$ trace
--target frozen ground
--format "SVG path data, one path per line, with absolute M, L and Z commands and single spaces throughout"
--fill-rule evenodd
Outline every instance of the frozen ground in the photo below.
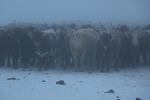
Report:
M 119 72 L 102 73 L 98 72 L 93 73 L 85 72 L 60 71 L 41 71 L 43 72 L 27 70 L 22 69 L 14 70 L 6 68 L 0 68 L 0 100 L 117 100 L 117 96 L 119 96 L 120 100 L 135 100 L 137 96 L 143 100 L 150 100 L 150 67 L 148 68 L 140 68 L 132 70 L 123 70 Z M 66 84 L 67 85 L 56 85 L 56 81 L 58 81 L 59 80 L 64 80 Z M 115 93 L 104 93 L 109 90 L 109 89 L 113 89 Z M 6 79 L 11 78 L 14 77 L 18 79 L 16 80 L 8 80 Z M 44 80 L 47 82 L 42 82 Z

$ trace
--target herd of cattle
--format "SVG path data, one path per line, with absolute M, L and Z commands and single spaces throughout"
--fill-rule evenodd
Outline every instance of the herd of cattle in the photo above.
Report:
M 104 27 L 100 29 L 93 26 L 88 25 L 77 28 L 73 25 L 69 26 L 52 26 L 47 29 L 42 30 L 38 28 L 33 27 L 29 27 L 19 28 L 21 27 L 4 28 L 0 29 L 0 66 L 7 66 L 16 68 L 24 66 L 25 67 L 32 66 L 36 66 L 39 70 L 44 69 L 53 68 L 53 70 L 56 66 L 60 66 L 65 69 L 69 68 L 86 69 L 99 69 L 103 71 L 108 71 L 111 69 L 119 70 L 120 68 L 133 67 L 140 65 L 150 65 L 150 25 L 143 26 L 130 27 L 126 25 L 111 26 L 110 28 Z

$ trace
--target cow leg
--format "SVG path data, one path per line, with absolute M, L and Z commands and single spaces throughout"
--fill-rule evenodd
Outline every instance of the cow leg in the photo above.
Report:
M 14 68 L 18 68 L 18 57 L 12 57 L 13 64 Z
M 50 65 L 52 69 L 55 69 L 55 57 L 50 56 L 52 57 L 49 58 L 50 61 Z
M 79 57 L 74 56 L 74 67 L 76 68 L 80 68 L 79 59 Z
M 80 68 L 84 68 L 85 66 L 85 55 L 84 54 L 82 55 L 81 56 L 79 60 L 80 66 L 79 64 Z M 87 65 L 87 64 L 86 63 L 86 65 Z
M 1 54 L 0 61 L 0 67 L 3 66 L 4 66 L 5 61 L 5 57 L 2 55 Z

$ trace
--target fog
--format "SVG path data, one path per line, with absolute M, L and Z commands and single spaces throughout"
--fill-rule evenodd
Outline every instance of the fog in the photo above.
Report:
M 54 22 L 102 22 L 121 23 L 132 23 L 145 24 L 150 23 L 150 12 L 149 14 L 150 6 L 150 1 L 148 0 L 0 0 L 0 25 L 7 24 L 14 21 L 21 22 L 36 22 L 40 23 L 47 22 L 45 23 Z

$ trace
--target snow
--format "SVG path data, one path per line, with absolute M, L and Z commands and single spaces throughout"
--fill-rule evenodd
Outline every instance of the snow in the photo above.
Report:
M 121 70 L 120 72 L 112 72 L 108 73 L 96 72 L 82 72 L 53 70 L 45 71 L 39 71 L 33 70 L 35 71 L 24 69 L 18 69 L 16 70 L 8 68 L 0 68 L 0 100 L 117 100 L 117 96 L 119 96 L 120 100 L 135 100 L 137 96 L 143 100 L 150 100 L 150 67 L 148 68 L 149 67 L 145 68 L 142 68 Z M 67 84 L 65 85 L 56 85 L 56 82 L 60 80 L 65 80 L 63 81 Z M 12 78 L 10 77 L 14 77 L 21 80 L 7 80 L 7 78 Z M 113 89 L 115 93 L 104 93 L 107 91 L 111 89 Z M 44 80 L 47 82 L 42 82 Z

